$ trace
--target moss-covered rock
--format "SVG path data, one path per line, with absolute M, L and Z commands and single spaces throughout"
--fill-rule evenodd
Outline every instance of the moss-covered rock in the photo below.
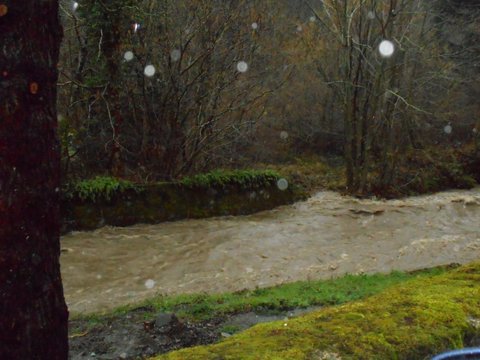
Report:
M 462 347 L 480 334 L 479 322 L 480 316 L 480 263 L 459 268 L 448 273 L 430 278 L 422 278 L 408 282 L 365 300 L 334 307 L 327 308 L 290 320 L 258 325 L 246 331 L 233 336 L 215 345 L 196 347 L 167 354 L 154 359 L 213 359 L 291 359 L 403 359 L 407 360 L 424 359 L 430 355 L 452 348 Z

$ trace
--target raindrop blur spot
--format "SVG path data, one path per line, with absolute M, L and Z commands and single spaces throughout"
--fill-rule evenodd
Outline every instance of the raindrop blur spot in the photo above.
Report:
M 296 29 L 298 33 L 299 32 L 302 32 L 303 31 L 303 27 L 300 25 L 298 25 Z
M 151 279 L 148 279 L 145 283 L 145 287 L 148 289 L 152 289 L 155 285 L 155 281 Z
M 251 26 L 253 30 L 257 30 L 258 28 L 258 23 L 257 22 L 253 22 Z
M 170 57 L 172 61 L 172 62 L 176 62 L 180 60 L 181 56 L 181 51 L 179 49 L 175 49 L 171 51 Z
M 315 16 L 311 16 L 309 19 L 309 21 L 313 23 L 314 22 L 316 21 L 316 17 Z
M 472 130 L 474 134 L 475 132 L 475 135 L 478 131 L 477 128 L 473 128 Z
M 367 18 L 370 20 L 374 20 L 375 18 L 375 13 L 373 11 L 369 11 L 367 14 Z
M 447 134 L 451 134 L 452 132 L 452 127 L 449 123 L 449 125 L 446 125 L 444 128 L 444 132 Z
M 102 279 L 102 275 L 98 274 L 97 273 L 96 277 L 98 280 Z
M 248 65 L 245 61 L 241 61 L 237 63 L 237 70 L 242 73 L 244 73 L 248 71 Z
M 144 74 L 148 77 L 152 77 L 154 76 L 156 71 L 154 66 L 152 65 L 147 65 L 144 70 Z
M 137 23 L 134 23 L 132 26 L 134 33 L 135 33 L 140 29 L 141 25 Z
M 288 132 L 284 131 L 281 131 L 280 134 L 280 138 L 283 140 L 287 140 L 289 136 Z
M 387 58 L 392 56 L 395 50 L 395 46 L 394 45 L 391 41 L 387 40 L 383 40 L 379 45 L 378 49 L 381 56 Z
M 288 181 L 286 179 L 282 178 L 277 181 L 277 186 L 279 190 L 283 191 L 287 189 L 288 187 Z
M 133 60 L 134 56 L 133 52 L 131 51 L 127 51 L 126 53 L 125 51 L 124 58 L 126 61 L 130 61 Z
M 77 10 L 79 6 L 78 2 L 74 2 L 73 1 L 72 6 L 73 11 L 76 11 Z

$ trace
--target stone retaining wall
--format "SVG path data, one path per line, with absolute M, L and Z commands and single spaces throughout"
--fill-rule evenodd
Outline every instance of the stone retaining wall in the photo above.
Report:
M 266 186 L 251 188 L 243 188 L 237 185 L 226 185 L 218 188 L 188 187 L 182 184 L 166 183 L 164 184 L 141 185 L 134 189 L 130 189 L 114 195 L 111 199 L 84 200 L 77 198 L 70 199 L 64 202 L 63 207 L 64 218 L 62 231 L 63 233 L 74 230 L 92 230 L 106 225 L 117 226 L 127 226 L 139 223 L 155 223 L 190 218 L 203 218 L 215 216 L 236 215 L 245 215 L 291 203 L 306 198 L 305 192 L 291 187 L 284 191 L 279 190 L 275 183 Z

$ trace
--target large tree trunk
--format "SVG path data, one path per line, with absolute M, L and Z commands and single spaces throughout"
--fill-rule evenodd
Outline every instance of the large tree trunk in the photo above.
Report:
M 56 101 L 57 64 L 62 31 L 58 16 L 58 0 L 0 0 L 0 257 L 0 360 L 17 359 L 68 359 L 68 342 L 67 329 L 68 313 L 64 298 L 60 274 L 59 221 L 59 201 L 60 153 L 56 133 L 57 122 Z

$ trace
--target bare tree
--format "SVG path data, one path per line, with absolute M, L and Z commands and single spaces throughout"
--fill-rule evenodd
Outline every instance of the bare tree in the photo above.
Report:
M 91 1 L 80 5 L 81 11 L 72 12 L 66 8 L 66 21 L 70 24 L 67 43 L 73 46 L 65 48 L 64 56 L 61 104 L 67 114 L 66 120 L 73 124 L 72 133 L 83 147 L 78 153 L 87 161 L 93 159 L 105 169 L 110 167 L 104 158 L 114 144 L 122 150 L 116 152 L 128 166 L 127 176 L 144 171 L 145 178 L 174 178 L 193 171 L 202 170 L 225 161 L 237 145 L 253 131 L 257 119 L 262 116 L 266 99 L 276 86 L 266 86 L 262 79 L 263 71 L 256 63 L 254 55 L 258 52 L 257 34 L 251 24 L 260 18 L 254 14 L 254 0 L 245 0 L 233 2 L 197 0 L 193 1 L 147 1 L 136 6 L 128 28 L 120 29 L 115 42 L 115 51 L 105 56 L 117 65 L 106 67 L 115 69 L 98 81 L 103 68 L 95 61 L 97 52 L 105 53 L 105 31 L 100 31 L 106 24 L 87 21 L 92 5 L 103 2 Z M 96 31 L 96 41 L 87 42 L 92 25 Z M 132 12 L 127 5 L 117 11 Z M 76 89 L 76 96 L 71 98 L 72 86 Z M 115 96 L 110 92 L 116 88 Z
M 319 25 L 319 35 L 323 44 L 329 44 L 317 61 L 317 68 L 324 83 L 340 101 L 337 106 L 343 115 L 345 146 L 346 174 L 349 191 L 363 194 L 373 182 L 382 187 L 388 187 L 393 181 L 402 150 L 409 146 L 418 146 L 421 125 L 429 119 L 442 119 L 441 100 L 446 98 L 444 94 L 458 84 L 452 78 L 454 64 L 445 55 L 438 39 L 439 24 L 433 3 L 420 0 L 391 0 L 382 2 L 370 0 L 344 0 L 338 1 L 323 0 L 315 2 L 307 2 Z

